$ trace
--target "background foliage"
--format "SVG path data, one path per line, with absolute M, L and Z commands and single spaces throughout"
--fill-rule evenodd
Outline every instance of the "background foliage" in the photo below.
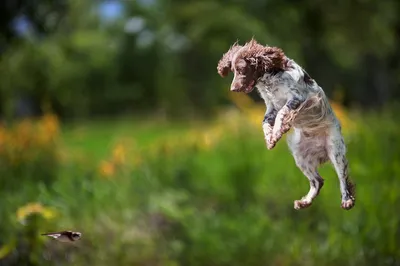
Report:
M 29 111 L 35 113 L 43 112 L 43 102 L 47 103 L 63 117 L 75 118 L 84 116 L 122 114 L 128 112 L 159 111 L 166 114 L 180 116 L 193 113 L 211 113 L 219 105 L 227 103 L 225 88 L 228 82 L 216 74 L 216 65 L 221 56 L 235 40 L 244 42 L 253 36 L 261 42 L 282 47 L 290 57 L 302 64 L 332 98 L 336 94 L 346 106 L 356 105 L 378 107 L 398 98 L 399 74 L 399 5 L 398 1 L 355 0 L 332 3 L 317 0 L 287 1 L 225 1 L 219 0 L 197 1 L 160 0 L 122 1 L 85 1 L 69 0 L 37 1 L 28 0 L 20 1 L 4 0 L 1 13 L 2 47 L 0 70 L 2 78 L 0 85 L 2 114 L 8 116 L 27 112 L 19 105 L 30 106 Z
M 165 265 L 169 266 L 210 265 L 400 265 L 400 217 L 396 214 L 400 201 L 400 141 L 398 112 L 400 57 L 398 49 L 400 34 L 399 1 L 358 0 L 327 2 L 316 0 L 286 1 L 198 0 L 84 1 L 72 0 L 3 0 L 0 7 L 0 265 Z M 283 139 L 272 152 L 265 148 L 261 127 L 265 107 L 255 92 L 248 96 L 228 92 L 230 78 L 222 79 L 216 73 L 217 61 L 236 39 L 243 43 L 253 36 L 262 43 L 283 47 L 288 56 L 300 63 L 325 90 L 343 126 L 352 176 L 357 184 L 357 206 L 349 212 L 340 209 L 339 185 L 334 170 L 328 165 L 322 167 L 321 174 L 326 180 L 324 188 L 312 207 L 298 212 L 293 209 L 293 201 L 308 192 L 308 181 L 296 167 Z M 83 232 L 83 238 L 75 245 L 65 245 L 40 236 L 43 231 L 69 230 Z

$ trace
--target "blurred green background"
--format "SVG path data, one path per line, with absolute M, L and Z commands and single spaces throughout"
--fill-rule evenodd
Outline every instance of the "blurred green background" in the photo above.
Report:
M 348 0 L 336 1 L 306 0 L 123 0 L 117 1 L 73 0 L 2 0 L 0 7 L 0 265 L 43 266 L 49 265 L 232 266 L 261 266 L 400 265 L 400 136 L 399 101 L 400 95 L 400 2 L 396 0 Z M 350 211 L 342 211 L 338 180 L 332 166 L 324 165 L 320 171 L 326 182 L 321 194 L 307 210 L 293 210 L 293 201 L 305 195 L 309 187 L 308 181 L 296 167 L 283 138 L 272 152 L 265 148 L 261 124 L 265 108 L 255 91 L 249 95 L 230 93 L 231 76 L 222 80 L 215 71 L 218 61 L 234 41 L 247 42 L 252 36 L 262 43 L 283 48 L 287 55 L 297 61 L 324 89 L 342 123 L 348 150 L 351 177 L 357 184 L 356 207 Z M 73 246 L 41 237 L 40 232 L 69 230 L 82 232 L 83 238 Z

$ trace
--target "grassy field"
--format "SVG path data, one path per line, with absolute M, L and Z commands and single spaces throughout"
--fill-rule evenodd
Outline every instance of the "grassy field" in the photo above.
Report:
M 319 171 L 326 181 L 320 196 L 309 209 L 298 211 L 293 210 L 293 200 L 298 199 L 308 191 L 308 182 L 295 165 L 283 139 L 273 151 L 266 150 L 260 125 L 264 109 L 244 102 L 237 104 L 240 111 L 224 112 L 213 121 L 169 122 L 153 119 L 127 118 L 60 125 L 56 117 L 49 115 L 37 122 L 25 121 L 12 128 L 0 130 L 1 187 L 0 254 L 2 265 L 131 265 L 219 265 L 312 265 L 399 265 L 400 219 L 396 214 L 400 201 L 400 144 L 399 125 L 394 112 L 371 113 L 363 117 L 333 105 L 344 126 L 351 174 L 357 185 L 357 206 L 349 212 L 340 209 L 340 196 L 337 176 L 328 164 Z M 52 242 L 39 236 L 39 232 L 66 229 L 81 231 L 83 236 L 77 247 Z
M 137 118 L 122 118 L 114 120 L 105 120 L 91 121 L 83 123 L 76 123 L 64 126 L 62 132 L 62 139 L 65 146 L 73 153 L 83 153 L 99 159 L 105 157 L 110 149 L 120 140 L 129 140 L 142 147 L 147 147 L 152 143 L 160 140 L 167 139 L 172 136 L 182 134 L 190 128 L 190 122 L 172 122 L 158 121 L 155 119 L 148 121 L 144 121 Z

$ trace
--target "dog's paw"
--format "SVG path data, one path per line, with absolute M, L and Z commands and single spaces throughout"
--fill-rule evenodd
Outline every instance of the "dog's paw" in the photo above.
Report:
M 273 139 L 272 134 L 269 134 L 265 137 L 267 149 L 271 150 L 272 149 L 275 147 L 277 141 Z
M 300 199 L 302 200 L 295 200 L 294 203 L 294 209 L 298 210 L 303 209 L 308 207 L 313 203 L 304 199 Z
M 282 125 L 278 129 L 274 129 L 272 133 L 274 139 L 275 139 L 279 140 L 283 135 L 289 131 L 291 127 L 289 126 L 291 125 L 284 124 Z
M 267 149 L 269 150 L 273 149 L 276 145 L 276 142 L 267 141 Z
M 353 208 L 355 204 L 355 199 L 353 198 L 349 198 L 351 199 L 343 200 L 342 199 L 341 207 L 345 210 L 349 210 Z
M 282 132 L 280 131 L 275 131 L 277 132 L 273 132 L 272 135 L 271 139 L 271 143 L 277 143 L 282 137 Z

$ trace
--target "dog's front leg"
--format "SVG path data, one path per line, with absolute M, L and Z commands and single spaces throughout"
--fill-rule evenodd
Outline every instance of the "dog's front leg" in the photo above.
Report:
M 272 131 L 271 144 L 271 145 L 275 146 L 278 141 L 280 140 L 283 135 L 284 134 L 290 130 L 292 121 L 294 120 L 297 114 L 297 110 L 304 101 L 304 100 L 299 97 L 294 97 L 285 104 L 278 112 L 276 117 L 274 126 Z
M 267 107 L 267 109 L 263 119 L 262 126 L 266 143 L 268 149 L 271 149 L 276 145 L 272 143 L 272 137 L 273 129 L 275 122 L 275 121 L 277 114 L 277 110 L 271 105 L 273 104 L 268 104 Z

